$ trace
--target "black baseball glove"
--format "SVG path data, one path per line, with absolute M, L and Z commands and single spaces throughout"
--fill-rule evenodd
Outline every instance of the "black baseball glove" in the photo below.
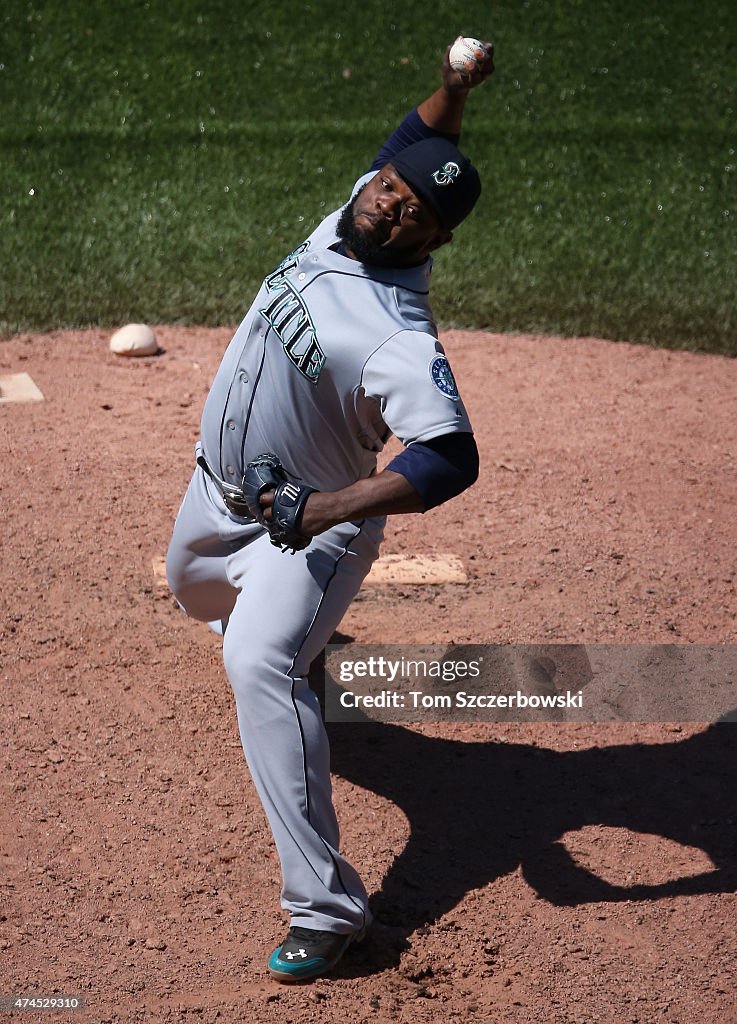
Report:
M 278 457 L 271 453 L 264 453 L 247 464 L 242 483 L 242 488 L 250 514 L 263 525 L 270 535 L 271 543 L 283 550 L 289 549 L 293 552 L 303 549 L 309 545 L 311 538 L 300 531 L 301 521 L 307 499 L 316 489 L 307 485 L 301 485 L 289 481 Z M 270 490 L 274 491 L 270 520 L 266 520 L 260 502 L 261 495 Z

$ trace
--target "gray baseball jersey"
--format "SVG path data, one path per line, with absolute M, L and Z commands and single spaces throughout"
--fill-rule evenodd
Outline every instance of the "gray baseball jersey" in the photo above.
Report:
M 427 303 L 431 260 L 411 269 L 369 267 L 336 252 L 338 211 L 332 214 L 267 277 L 226 352 L 202 413 L 201 442 L 209 465 L 225 482 L 239 486 L 246 463 L 266 450 L 276 452 L 291 477 L 324 490 L 337 490 L 373 473 L 378 455 L 391 432 L 405 445 L 444 434 L 471 429 Z M 359 180 L 353 192 L 372 177 L 370 173 Z

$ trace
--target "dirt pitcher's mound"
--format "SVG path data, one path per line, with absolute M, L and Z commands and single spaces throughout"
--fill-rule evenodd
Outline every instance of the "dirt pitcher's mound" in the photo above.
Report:
M 346 850 L 372 891 L 378 922 L 367 944 L 349 954 L 334 975 L 308 987 L 280 988 L 266 975 L 265 956 L 284 935 L 276 855 L 243 759 L 217 637 L 184 617 L 156 574 L 191 468 L 202 403 L 231 331 L 160 328 L 158 356 L 125 362 L 108 351 L 108 332 L 77 332 L 17 337 L 0 345 L 0 375 L 28 374 L 44 399 L 0 405 L 6 452 L 0 494 L 3 512 L 2 666 L 1 946 L 4 995 L 85 997 L 84 1018 L 59 1010 L 63 1020 L 285 1022 L 476 1020 L 498 1024 L 685 1024 L 734 1020 L 737 887 L 735 740 L 730 725 L 331 725 L 335 794 Z M 588 642 L 729 643 L 737 639 L 734 554 L 736 546 L 737 361 L 596 341 L 448 332 L 443 338 L 478 437 L 483 472 L 474 489 L 428 515 L 393 518 L 383 554 L 459 564 L 458 582 L 378 582 L 363 591 L 340 626 L 345 638 L 374 643 Z

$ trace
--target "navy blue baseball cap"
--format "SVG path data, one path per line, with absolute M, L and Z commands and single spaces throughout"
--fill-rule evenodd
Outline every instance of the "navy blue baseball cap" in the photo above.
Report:
M 453 143 L 441 137 L 432 137 L 413 144 L 392 156 L 390 162 L 414 192 L 434 209 L 442 226 L 448 230 L 453 230 L 466 218 L 473 208 L 481 193 L 481 185 L 478 172 L 469 159 L 462 154 Z

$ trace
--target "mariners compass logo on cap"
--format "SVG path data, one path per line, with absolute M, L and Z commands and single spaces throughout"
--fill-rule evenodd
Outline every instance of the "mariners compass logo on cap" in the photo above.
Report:
M 453 143 L 442 137 L 429 137 L 413 144 L 393 155 L 391 162 L 396 170 L 419 197 L 431 206 L 445 230 L 454 230 L 472 210 L 481 192 L 481 186 L 478 173 L 469 159 L 461 153 Z
M 453 161 L 447 161 L 443 166 L 437 169 L 432 176 L 436 184 L 440 186 L 445 186 L 453 183 L 458 178 L 461 173 L 459 165 Z

